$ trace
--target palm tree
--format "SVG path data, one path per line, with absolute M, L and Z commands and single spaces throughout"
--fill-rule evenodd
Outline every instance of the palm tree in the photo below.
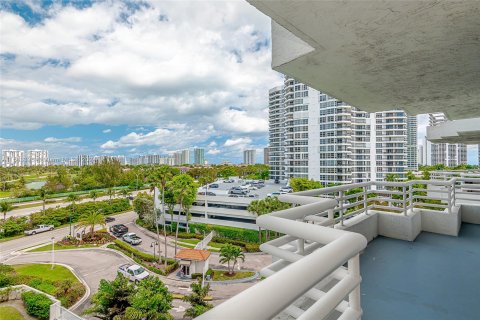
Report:
M 170 167 L 165 165 L 156 168 L 152 175 L 152 179 L 156 182 L 160 184 L 161 189 L 161 193 L 162 199 L 161 198 L 162 208 L 162 212 L 164 220 L 163 227 L 164 238 L 164 242 L 165 258 L 167 258 L 167 236 L 166 232 L 165 209 L 165 191 L 167 183 L 171 180 L 174 174 Z M 160 237 L 159 233 L 158 222 L 156 224 L 157 240 L 160 244 Z M 157 212 L 155 211 L 156 222 L 158 221 Z M 165 267 L 167 267 L 167 259 L 165 259 Z M 158 248 L 159 252 L 160 257 L 160 245 Z
M 7 212 L 12 210 L 13 208 L 12 204 L 11 204 L 8 202 L 3 201 L 3 202 L 0 203 L 0 207 L 4 217 L 4 221 L 6 220 L 6 216 Z
M 227 263 L 228 273 L 229 275 L 233 275 L 235 266 L 239 260 L 245 261 L 245 256 L 240 247 L 231 244 L 227 244 L 221 248 L 220 253 L 220 263 Z M 234 263 L 231 265 L 232 261 Z
M 106 226 L 105 216 L 101 213 L 97 211 L 90 211 L 80 217 L 78 223 L 77 222 L 77 227 L 90 228 L 90 236 L 93 237 L 94 231 L 94 229 L 96 225 L 100 225 L 104 227 Z
M 46 189 L 42 187 L 39 191 L 39 195 L 42 201 L 43 211 L 45 211 L 45 207 L 47 196 L 48 193 L 47 193 Z
M 184 203 L 188 203 L 193 202 L 196 196 L 196 185 L 192 177 L 186 174 L 182 174 L 177 176 L 172 179 L 172 189 L 176 202 L 180 205 L 179 210 L 177 217 L 177 221 L 175 239 L 175 256 L 177 253 L 177 243 L 180 220 L 180 217 L 183 211 L 184 207 Z
M 77 195 L 73 193 L 71 193 L 67 196 L 67 200 L 71 202 L 71 206 L 72 206 L 71 210 L 68 212 L 70 213 L 69 216 L 70 234 L 71 237 L 72 235 L 72 211 L 75 210 L 75 201 L 77 201 L 79 199 Z
M 97 197 L 98 199 L 98 195 L 99 195 L 97 191 L 96 190 L 92 190 L 91 192 L 90 190 L 89 197 L 92 198 L 95 203 L 96 199 Z
M 109 201 L 111 204 L 112 196 L 116 195 L 115 194 L 115 191 L 111 188 L 108 188 L 107 190 L 107 194 L 109 197 Z

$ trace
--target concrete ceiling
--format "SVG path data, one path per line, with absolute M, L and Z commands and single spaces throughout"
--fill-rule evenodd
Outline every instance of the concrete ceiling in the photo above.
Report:
M 254 6 L 272 18 L 272 68 L 361 109 L 372 112 L 397 108 L 401 108 L 412 114 L 444 112 L 450 120 L 480 117 L 480 1 L 327 1 L 247 0 Z

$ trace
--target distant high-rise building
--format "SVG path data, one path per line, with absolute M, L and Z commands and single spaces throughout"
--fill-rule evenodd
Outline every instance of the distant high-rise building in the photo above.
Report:
M 175 165 L 174 157 L 157 155 L 153 154 L 155 155 L 147 155 L 139 156 L 134 158 L 130 158 L 129 163 L 132 165 Z
M 424 147 L 423 145 L 419 145 L 418 148 L 418 164 L 421 165 L 425 165 L 424 154 Z
M 202 148 L 196 148 L 193 150 L 194 154 L 194 164 L 200 165 L 204 165 L 205 163 L 205 150 Z
M 78 155 L 77 158 L 77 162 L 78 166 L 87 166 L 92 164 L 92 158 L 88 155 Z
M 27 153 L 27 165 L 30 166 L 48 166 L 48 159 L 49 159 L 47 150 L 28 150 Z
M 266 165 L 268 165 L 270 161 L 269 159 L 270 149 L 271 148 L 267 147 L 263 149 L 264 153 L 264 162 L 262 162 Z
M 181 151 L 181 164 L 192 164 L 191 157 L 192 159 L 192 154 L 190 150 L 188 149 L 186 149 Z
M 250 150 L 244 150 L 243 155 L 243 163 L 246 164 L 255 164 L 256 162 L 256 150 L 252 149 Z
M 11 150 L 2 150 L 2 167 L 19 167 L 24 165 L 24 151 L 19 150 L 15 150 L 9 149 Z
M 433 143 L 432 143 L 431 146 L 431 165 L 442 164 L 446 166 L 453 167 L 463 164 L 467 164 L 467 146 L 464 144 Z M 443 113 L 433 113 L 429 115 L 429 126 L 436 126 L 448 120 Z
M 269 90 L 269 164 L 270 167 L 269 172 L 270 178 L 276 180 L 283 180 L 285 177 L 285 145 L 284 147 L 285 139 L 284 124 L 285 120 L 284 91 L 284 86 L 277 86 Z
M 269 133 L 270 155 L 270 177 L 277 178 L 303 177 L 327 183 L 352 183 L 374 180 L 384 180 L 388 174 L 394 174 L 400 178 L 405 177 L 406 170 L 416 170 L 417 166 L 417 128 L 416 117 L 409 117 L 403 110 L 394 110 L 372 113 L 362 111 L 286 76 L 283 87 L 276 87 L 269 90 Z

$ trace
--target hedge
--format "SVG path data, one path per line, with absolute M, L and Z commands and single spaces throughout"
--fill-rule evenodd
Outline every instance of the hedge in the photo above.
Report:
M 207 234 L 211 232 L 211 231 L 215 231 L 215 234 L 220 237 L 252 243 L 259 243 L 259 231 L 232 227 L 204 224 L 190 224 L 189 227 L 197 233 L 203 234 L 203 233 Z
M 194 279 L 201 278 L 203 277 L 202 273 L 193 273 L 192 275 L 191 273 L 191 278 Z M 205 274 L 205 276 L 211 275 L 210 276 L 212 279 L 213 277 L 214 271 L 210 268 L 209 268 Z
M 109 200 L 93 202 L 94 201 L 76 204 L 73 209 L 71 204 L 67 207 L 55 208 L 49 208 L 44 211 L 36 212 L 30 215 L 30 220 L 26 217 L 11 217 L 6 220 L 1 227 L 3 231 L 0 236 L 5 237 L 14 236 L 22 233 L 26 230 L 34 226 L 41 224 L 51 224 L 57 227 L 70 223 L 70 214 L 72 218 L 72 223 L 78 222 L 79 217 L 84 214 L 93 211 L 100 211 L 102 214 L 107 215 L 126 211 L 132 209 L 128 199 L 112 199 L 111 203 Z
M 50 306 L 53 302 L 45 295 L 40 293 L 30 292 L 27 291 L 22 294 L 22 299 L 26 310 L 28 314 L 39 319 L 44 320 L 49 319 L 49 314 Z

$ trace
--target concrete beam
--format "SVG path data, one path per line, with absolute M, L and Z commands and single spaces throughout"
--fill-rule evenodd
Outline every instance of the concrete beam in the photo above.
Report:
M 480 117 L 480 61 L 477 56 L 480 51 L 480 38 L 478 32 L 480 28 L 480 1 L 387 1 L 365 0 L 326 1 L 246 0 L 272 19 L 272 68 L 363 110 L 373 112 L 401 108 L 411 114 L 444 112 L 450 120 Z
M 475 118 L 471 119 L 468 119 L 449 121 L 440 124 L 436 126 L 427 127 L 427 139 L 433 143 L 452 143 L 475 144 L 480 144 L 480 118 Z

